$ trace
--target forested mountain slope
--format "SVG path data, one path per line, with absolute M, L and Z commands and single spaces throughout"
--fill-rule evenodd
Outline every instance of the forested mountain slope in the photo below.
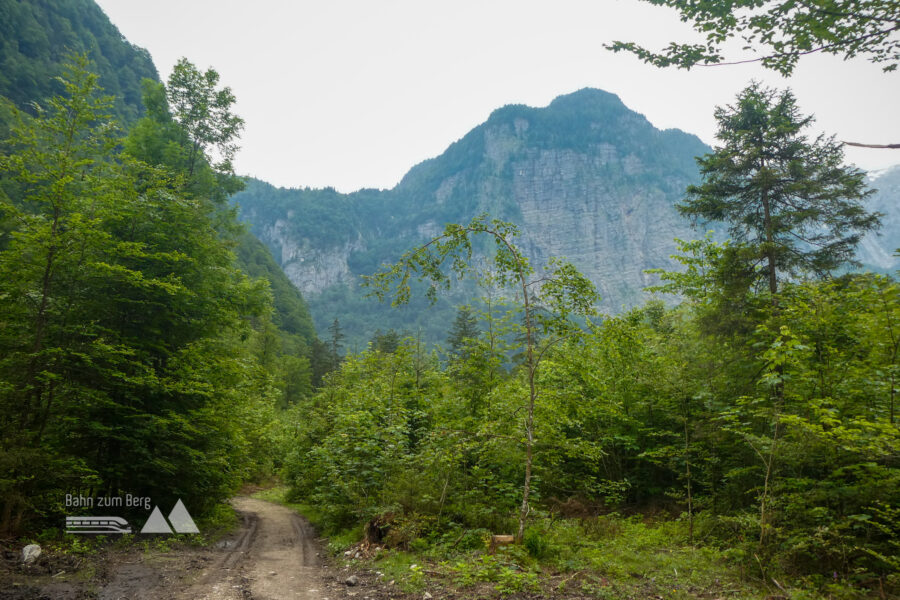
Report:
M 309 343 L 315 338 L 315 330 L 306 305 L 299 291 L 288 279 L 273 259 L 268 249 L 248 231 L 239 236 L 239 245 L 235 250 L 239 269 L 253 278 L 264 278 L 268 280 L 273 294 L 273 301 L 276 312 L 272 320 L 278 328 L 290 334 L 299 336 Z
M 147 50 L 129 43 L 93 0 L 55 0 L 50 3 L 18 0 L 0 0 L 0 95 L 10 98 L 19 108 L 30 110 L 31 102 L 39 102 L 63 90 L 55 77 L 60 76 L 63 59 L 69 52 L 87 52 L 95 64 L 101 86 L 106 93 L 114 96 L 114 111 L 117 118 L 124 123 L 132 123 L 144 112 L 141 102 L 141 80 L 145 78 L 158 80 L 157 71 Z

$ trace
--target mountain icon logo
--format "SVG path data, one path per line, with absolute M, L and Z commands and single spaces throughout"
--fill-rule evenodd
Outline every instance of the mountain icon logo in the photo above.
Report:
M 166 534 L 177 533 L 182 533 L 186 534 L 199 533 L 199 530 L 180 498 L 177 502 L 168 517 L 168 521 L 164 518 L 158 506 L 154 506 L 153 511 L 141 530 L 141 534 L 151 533 Z

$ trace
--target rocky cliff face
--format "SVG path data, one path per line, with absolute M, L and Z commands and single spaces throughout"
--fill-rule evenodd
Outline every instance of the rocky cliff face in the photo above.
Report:
M 887 274 L 895 274 L 900 268 L 900 257 L 897 252 L 900 248 L 900 166 L 896 166 L 870 178 L 869 185 L 877 192 L 869 199 L 869 208 L 882 214 L 882 228 L 877 232 L 869 234 L 861 241 L 857 255 L 859 260 L 866 269 Z
M 512 194 L 521 213 L 525 247 L 536 264 L 545 264 L 551 256 L 565 256 L 595 283 L 607 310 L 614 311 L 640 302 L 641 290 L 651 282 L 644 269 L 674 266 L 669 256 L 674 251 L 672 238 L 689 236 L 688 226 L 671 207 L 677 197 L 654 185 L 626 191 L 610 185 L 604 173 L 610 161 L 619 161 L 624 172 L 634 175 L 641 173 L 643 168 L 639 159 L 633 156 L 617 156 L 616 148 L 606 145 L 593 155 L 566 150 L 530 151 L 513 163 Z
M 675 250 L 674 238 L 691 239 L 699 235 L 674 209 L 688 184 L 698 181 L 695 156 L 711 151 L 696 137 L 677 130 L 658 131 L 644 117 L 626 108 L 615 95 L 589 89 L 558 98 L 546 108 L 508 106 L 495 111 L 487 121 L 450 146 L 442 155 L 419 164 L 391 191 L 364 190 L 346 195 L 330 190 L 278 190 L 256 181 L 236 198 L 254 233 L 271 248 L 289 277 L 308 299 L 320 330 L 336 317 L 353 325 L 348 333 L 366 340 L 375 328 L 409 330 L 413 322 L 432 332 L 431 339 L 441 339 L 452 318 L 452 306 L 401 313 L 363 303 L 358 288 L 359 276 L 376 271 L 381 263 L 395 261 L 403 251 L 439 233 L 447 222 L 465 222 L 481 212 L 518 224 L 522 233 L 519 243 L 536 266 L 544 265 L 550 257 L 566 257 L 595 283 L 602 297 L 602 308 L 611 313 L 639 304 L 645 297 L 642 289 L 653 282 L 645 269 L 677 267 L 670 257 Z M 871 259 L 886 260 L 876 252 L 881 242 L 872 246 Z M 368 321 L 356 318 L 361 311 L 368 313 Z
M 278 219 L 262 233 L 262 237 L 280 248 L 279 262 L 291 282 L 304 294 L 314 294 L 332 285 L 352 283 L 353 278 L 348 263 L 351 253 L 363 247 L 360 237 L 353 241 L 346 241 L 343 245 L 323 248 L 317 247 L 306 238 L 296 239 L 289 234 L 289 221 L 285 219 Z

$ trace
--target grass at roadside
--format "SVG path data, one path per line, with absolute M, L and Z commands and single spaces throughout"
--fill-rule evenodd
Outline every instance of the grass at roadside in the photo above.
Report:
M 400 591 L 419 594 L 428 591 L 436 597 L 440 594 L 461 597 L 560 597 L 693 599 L 698 598 L 725 598 L 755 600 L 783 593 L 741 573 L 727 550 L 689 545 L 684 524 L 676 520 L 648 521 L 639 516 L 625 517 L 615 514 L 586 519 L 534 519 L 523 544 L 502 547 L 492 554 L 486 550 L 490 532 L 481 529 L 469 530 L 450 524 L 429 529 L 414 527 L 415 515 L 404 517 L 395 524 L 399 532 L 388 545 L 361 545 L 362 526 L 331 534 L 328 548 L 339 563 L 376 572 L 384 583 L 392 583 Z M 286 501 L 288 489 L 282 486 L 256 492 L 254 497 L 280 503 L 306 516 L 316 527 L 326 522 L 322 512 L 313 505 Z

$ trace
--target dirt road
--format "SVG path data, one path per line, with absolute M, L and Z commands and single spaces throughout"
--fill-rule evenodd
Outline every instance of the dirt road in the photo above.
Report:
M 254 600 L 311 600 L 321 598 L 322 580 L 321 563 L 311 527 L 304 519 L 289 509 L 272 503 L 247 497 L 238 497 L 233 503 L 244 519 L 244 525 L 237 539 L 229 541 L 226 552 L 200 575 L 196 583 L 175 597 L 185 600 L 244 600 L 250 598 Z

